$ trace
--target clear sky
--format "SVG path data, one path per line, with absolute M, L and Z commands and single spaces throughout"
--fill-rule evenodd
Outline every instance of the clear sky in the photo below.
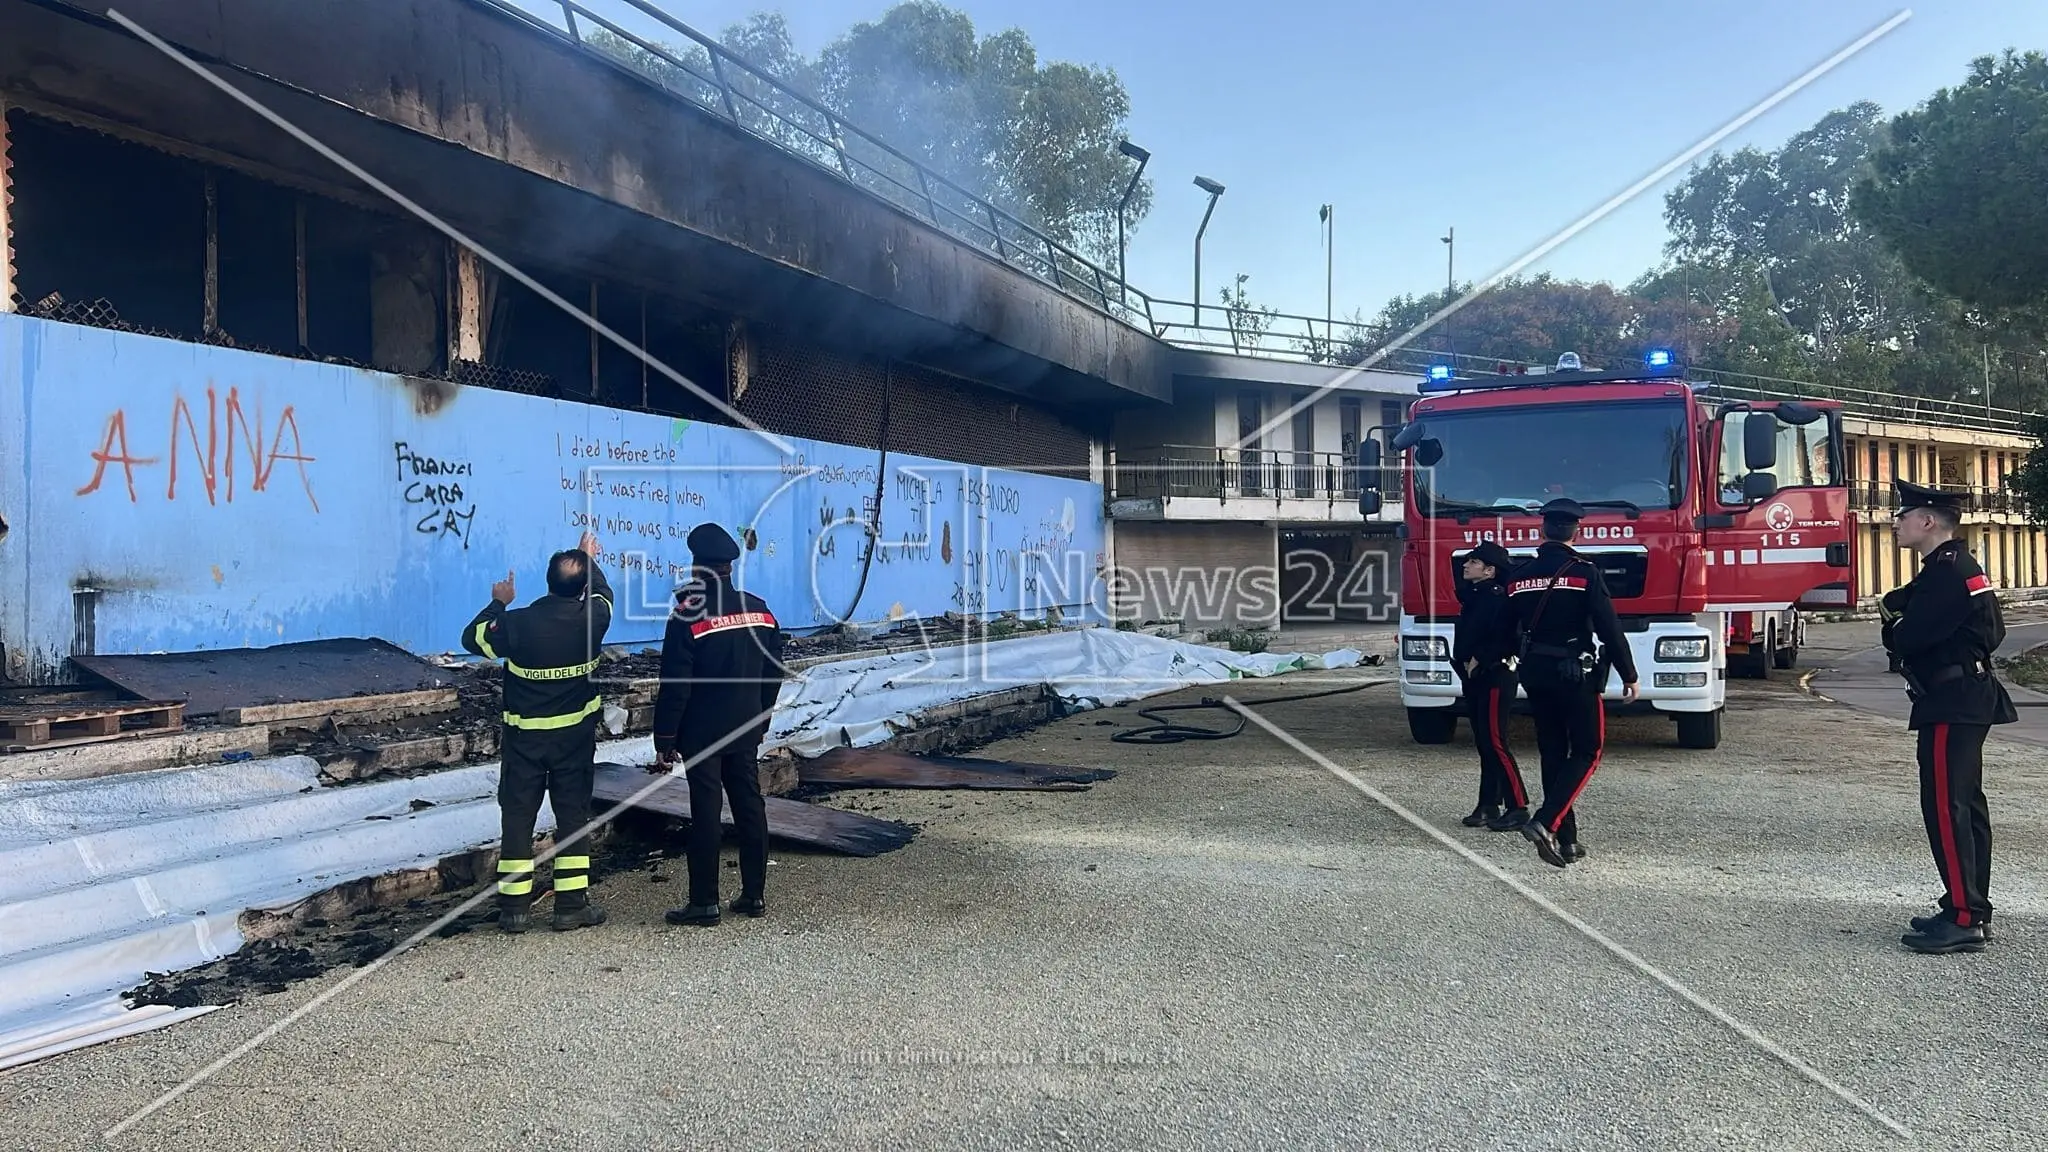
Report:
M 1436 290 L 1446 282 L 1445 228 L 1454 228 L 1457 279 L 1478 280 L 1500 269 L 1910 5 L 1899 0 L 1149 0 L 947 0 L 986 34 L 1016 25 L 1031 35 L 1041 56 L 1115 68 L 1131 96 L 1130 138 L 1150 150 L 1156 205 L 1131 238 L 1130 280 L 1154 296 L 1188 300 L 1193 284 L 1193 239 L 1208 197 L 1191 183 L 1200 174 L 1226 185 L 1203 244 L 1204 301 L 1237 272 L 1249 273 L 1252 299 L 1290 313 L 1323 314 L 1326 264 L 1317 207 L 1335 204 L 1334 311 L 1374 310 L 1393 294 Z M 2011 48 L 2048 50 L 2048 0 L 1918 0 L 1904 25 L 1733 135 L 1719 147 L 1774 146 L 1832 109 L 1866 98 L 1895 113 L 1965 76 L 1970 58 Z M 1662 194 L 1682 178 L 1683 169 L 1529 267 L 1570 278 L 1628 281 L 1660 259 Z M 781 10 L 801 50 L 812 54 L 849 25 L 881 15 L 891 0 L 656 0 L 675 16 L 711 35 L 756 10 Z M 584 0 L 609 16 L 620 0 Z

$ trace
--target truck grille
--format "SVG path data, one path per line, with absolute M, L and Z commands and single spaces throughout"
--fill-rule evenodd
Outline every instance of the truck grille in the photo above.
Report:
M 1641 596 L 1645 589 L 1649 556 L 1641 552 L 1604 552 L 1594 549 L 1583 549 L 1582 554 L 1598 565 L 1611 597 L 1617 600 L 1633 599 Z M 1462 550 L 1449 556 L 1450 577 L 1454 581 L 1462 580 Z M 1517 557 L 1518 564 L 1524 558 Z

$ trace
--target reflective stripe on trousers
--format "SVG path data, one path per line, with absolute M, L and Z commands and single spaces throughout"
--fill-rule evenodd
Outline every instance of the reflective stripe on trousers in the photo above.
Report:
M 547 717 L 524 717 L 508 711 L 503 713 L 503 722 L 512 727 L 530 731 L 558 729 L 571 727 L 599 711 L 602 706 L 602 697 L 593 697 L 587 705 L 577 712 Z
M 532 892 L 534 863 L 531 859 L 514 860 L 500 859 L 497 869 L 499 874 L 498 891 L 501 896 L 530 896 Z

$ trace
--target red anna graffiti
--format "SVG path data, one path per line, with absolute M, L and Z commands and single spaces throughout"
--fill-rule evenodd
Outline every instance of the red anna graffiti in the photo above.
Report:
M 223 488 L 226 501 L 234 502 L 237 439 L 250 459 L 249 491 L 265 492 L 277 462 L 285 460 L 296 462 L 304 491 L 314 512 L 319 510 L 305 465 L 317 459 L 305 454 L 293 407 L 287 404 L 280 414 L 265 451 L 260 408 L 256 415 L 254 428 L 239 399 L 238 389 L 230 388 L 224 405 L 217 402 L 216 389 L 207 388 L 207 426 L 203 449 L 195 416 L 182 395 L 175 396 L 171 411 L 167 500 L 176 501 L 181 447 L 189 446 L 210 505 Z M 89 482 L 75 492 L 81 497 L 99 490 L 110 464 L 122 467 L 130 500 L 136 502 L 135 468 L 159 464 L 160 457 L 135 457 L 129 447 L 124 410 L 116 409 L 108 419 L 101 446 L 90 454 L 96 468 Z M 292 447 L 289 453 L 282 448 L 288 431 Z M 220 440 L 226 440 L 224 461 L 220 451 Z

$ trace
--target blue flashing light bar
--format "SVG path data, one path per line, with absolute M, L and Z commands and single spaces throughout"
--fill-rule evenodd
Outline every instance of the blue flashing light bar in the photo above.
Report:
M 1657 349 L 1648 352 L 1645 358 L 1647 365 L 1653 369 L 1670 367 L 1673 362 L 1673 356 L 1669 350 Z
M 1424 395 L 1456 392 L 1506 389 L 1535 390 L 1564 386 L 1655 381 L 1683 382 L 1684 368 L 1674 360 L 1667 363 L 1623 371 L 1604 370 L 1556 372 L 1536 375 L 1453 377 L 1441 366 L 1432 366 L 1429 378 L 1417 386 L 1417 392 Z
M 1442 364 L 1430 366 L 1429 373 L 1429 378 L 1432 382 L 1453 380 L 1453 370 L 1451 366 Z

